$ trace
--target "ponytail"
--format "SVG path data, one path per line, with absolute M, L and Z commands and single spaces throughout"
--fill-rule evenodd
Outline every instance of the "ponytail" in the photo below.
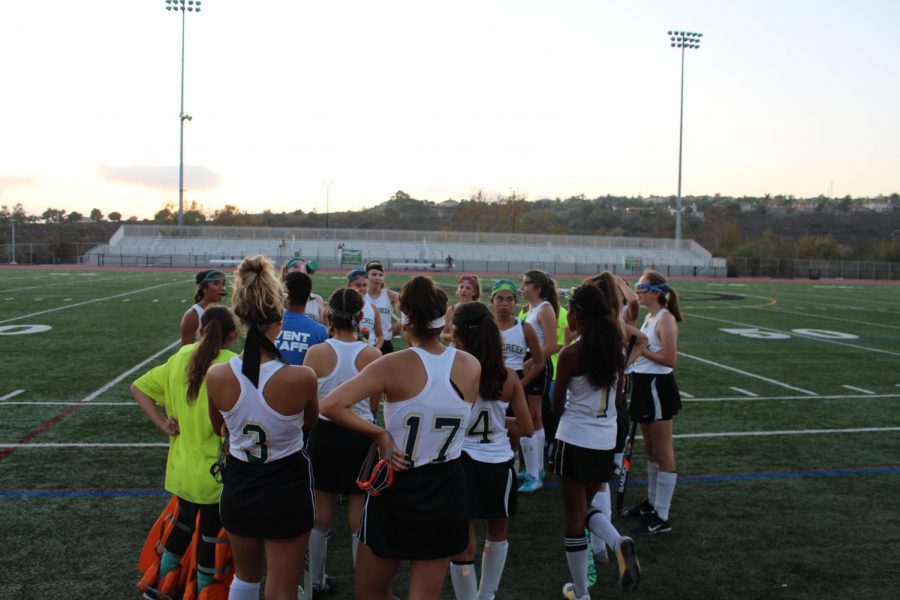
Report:
M 541 270 L 531 270 L 524 273 L 524 276 L 535 286 L 540 288 L 540 298 L 550 303 L 556 316 L 559 316 L 560 310 L 559 297 L 554 280 L 545 272 Z
M 447 309 L 447 296 L 443 291 L 436 287 L 430 278 L 423 276 L 415 276 L 402 287 L 399 296 L 399 304 L 401 312 L 401 323 L 410 328 L 414 337 L 419 341 L 423 341 L 431 337 L 436 337 L 444 327 L 443 319 Z
M 648 269 L 644 271 L 643 276 L 649 283 L 662 289 L 664 291 L 659 293 L 658 297 L 660 305 L 668 310 L 678 322 L 682 322 L 683 318 L 680 312 L 677 295 L 674 289 L 671 288 L 664 277 L 656 271 Z
M 581 339 L 582 348 L 581 357 L 582 367 L 591 386 L 596 389 L 608 388 L 614 385 L 619 372 L 624 368 L 623 337 L 616 316 L 611 313 L 601 291 L 595 285 L 583 285 L 575 290 L 569 302 L 569 310 L 574 311 L 577 319 L 577 329 Z
M 485 304 L 478 302 L 471 302 L 460 305 L 453 314 L 454 338 L 458 347 L 476 357 L 481 365 L 481 373 L 479 385 L 479 393 L 483 400 L 491 401 L 499 398 L 506 380 L 507 374 L 503 359 L 502 341 L 500 331 Z
M 207 370 L 223 348 L 227 339 L 236 329 L 234 318 L 230 310 L 223 306 L 215 306 L 206 310 L 201 319 L 201 337 L 191 356 L 187 370 L 188 387 L 187 400 L 190 405 L 197 399 L 204 381 Z

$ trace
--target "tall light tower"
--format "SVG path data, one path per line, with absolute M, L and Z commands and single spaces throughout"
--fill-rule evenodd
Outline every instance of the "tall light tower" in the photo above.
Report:
M 679 134 L 678 184 L 678 189 L 676 211 L 675 232 L 676 248 L 680 248 L 680 244 L 682 236 L 682 158 L 683 124 L 684 84 L 684 65 L 685 49 L 699 49 L 702 33 L 679 31 L 668 31 L 672 47 L 681 49 L 681 82 L 680 105 Z
M 323 182 L 325 186 L 326 194 L 326 213 L 325 228 L 329 230 L 329 224 L 330 202 L 330 192 L 333 181 L 329 180 Z
M 184 189 L 183 180 L 183 142 L 184 124 L 185 120 L 190 121 L 192 117 L 184 113 L 184 60 L 185 38 L 185 18 L 186 12 L 200 12 L 201 8 L 201 0 L 165 0 L 165 7 L 167 11 L 180 11 L 182 15 L 181 58 L 181 91 L 180 112 L 179 116 L 180 122 L 179 161 L 179 190 L 178 213 L 178 225 L 183 226 L 183 193 Z

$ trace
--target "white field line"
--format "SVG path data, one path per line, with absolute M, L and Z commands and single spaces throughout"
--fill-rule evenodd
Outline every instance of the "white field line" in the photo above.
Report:
M 180 340 L 176 340 L 143 361 L 132 367 L 79 401 L 78 404 L 88 403 L 133 373 L 158 357 L 174 348 L 180 344 Z
M 690 399 L 692 399 L 696 397 L 694 396 L 681 390 L 679 390 L 680 397 L 681 396 L 685 398 Z
M 4 294 L 12 292 L 23 291 L 34 289 L 39 289 L 50 288 L 58 286 L 72 286 L 74 282 L 70 280 L 68 281 L 38 285 L 16 288 L 0 290 L 0 294 Z M 116 280 L 122 281 L 122 279 L 120 278 L 107 277 L 109 278 L 93 279 L 92 278 L 91 283 Z
M 882 349 L 874 348 L 828 339 L 806 334 L 799 333 L 792 331 L 786 331 L 775 328 L 743 323 L 735 321 L 700 315 L 695 313 L 691 313 L 693 317 L 751 328 L 776 332 L 820 342 L 833 344 L 860 350 L 885 354 L 900 357 L 900 353 Z
M 873 391 L 858 387 L 850 385 L 843 385 L 841 386 L 847 389 L 869 395 L 873 395 L 874 393 Z
M 816 300 L 843 302 L 849 304 L 853 303 L 866 302 L 889 307 L 895 307 L 895 303 L 890 301 L 885 301 L 865 298 L 853 297 L 842 297 L 826 295 L 816 292 L 811 296 L 803 292 L 799 292 L 795 290 L 790 291 L 779 291 L 780 295 L 790 298 L 800 298 L 800 300 L 790 300 L 793 302 L 805 302 L 810 303 L 818 301 Z M 888 287 L 884 289 L 892 289 Z
M 176 284 L 182 284 L 186 282 L 182 281 L 178 281 L 161 284 L 110 296 L 89 300 L 45 310 L 29 314 L 11 318 L 0 321 L 0 324 L 26 319 L 44 314 L 72 308 L 122 297 Z
M 761 380 L 782 387 L 810 395 L 815 397 L 817 393 L 769 378 L 746 371 L 707 359 L 685 353 L 678 350 L 678 355 L 688 358 L 730 371 L 738 373 L 745 376 Z
M 755 393 L 749 391 L 742 388 L 737 387 L 733 386 L 730 386 L 730 389 L 750 397 L 759 397 L 759 395 Z
M 739 432 L 713 432 L 678 434 L 673 435 L 674 438 L 685 439 L 717 438 L 732 437 L 758 437 L 804 435 L 847 433 L 867 433 L 900 432 L 900 427 L 875 427 L 871 428 L 820 429 L 788 430 L 749 431 Z M 161 448 L 166 447 L 170 444 L 163 442 L 153 443 L 29 443 L 25 444 L 11 443 L 0 443 L 0 447 L 23 449 L 48 449 L 81 448 L 104 449 L 139 448 Z
M 881 328 L 900 329 L 900 325 L 891 325 L 858 320 L 835 317 L 831 317 L 824 315 L 805 313 L 793 311 L 785 310 L 782 308 L 778 311 L 783 314 L 789 314 L 807 317 L 813 317 L 816 319 L 826 319 L 841 322 L 859 324 Z M 752 306 L 748 308 L 762 311 L 771 310 L 771 308 Z
M 900 427 L 874 427 L 872 428 L 823 429 L 793 430 L 747 431 L 748 432 L 716 432 L 685 434 L 674 434 L 673 438 L 685 439 L 698 438 L 741 437 L 750 437 L 757 436 L 761 437 L 772 436 L 797 435 L 829 434 L 840 433 L 868 433 L 891 432 L 900 432 Z
M 4 401 L 14 397 L 24 392 L 26 390 L 22 389 L 19 389 L 2 396 L 0 396 L 0 401 Z
M 867 394 L 865 395 L 838 395 L 794 396 L 767 396 L 747 397 L 743 396 L 733 397 L 717 397 L 688 399 L 684 399 L 683 402 L 720 402 L 737 401 L 741 402 L 758 401 L 784 401 L 807 400 L 819 401 L 832 400 L 837 400 L 882 399 L 900 398 L 900 394 Z

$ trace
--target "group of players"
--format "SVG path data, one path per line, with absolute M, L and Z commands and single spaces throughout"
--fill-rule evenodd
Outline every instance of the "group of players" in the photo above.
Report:
M 394 598 L 390 586 L 401 561 L 410 561 L 409 598 L 438 598 L 449 566 L 454 592 L 459 600 L 495 598 L 508 553 L 507 519 L 516 513 L 516 493 L 534 493 L 542 488 L 545 463 L 559 476 L 565 508 L 565 549 L 572 580 L 563 587 L 564 598 L 588 599 L 588 565 L 613 550 L 623 590 L 636 590 L 641 577 L 634 541 L 613 527 L 609 487 L 624 440 L 623 388 L 627 378 L 632 382 L 631 418 L 639 421 L 648 458 L 648 498 L 622 515 L 644 518 L 639 532 L 652 534 L 671 530 L 668 514 L 676 479 L 671 423 L 681 404 L 674 375 L 679 314 L 676 294 L 658 272 L 646 271 L 632 291 L 622 279 L 604 272 L 568 292 L 568 308 L 562 307 L 554 280 L 540 270 L 527 271 L 519 283 L 503 278 L 491 285 L 491 311 L 480 301 L 481 283 L 476 275 L 461 276 L 454 305 L 429 277 L 413 276 L 398 293 L 384 286 L 384 267 L 376 260 L 347 274 L 347 283 L 326 300 L 311 293 L 314 264 L 297 257 L 283 265 L 280 278 L 265 256 L 242 260 L 234 275 L 232 311 L 219 304 L 225 293 L 225 273 L 213 270 L 198 273 L 195 303 L 182 317 L 182 348 L 166 362 L 135 381 L 131 390 L 142 411 L 170 438 L 165 487 L 176 499 L 157 556 L 138 585 L 146 598 L 164 598 L 183 587 L 186 598 L 258 599 L 264 571 L 266 599 L 296 598 L 304 555 L 308 546 L 313 598 L 326 594 L 336 583 L 325 571 L 327 545 L 338 496 L 347 497 L 357 598 Z M 474 519 L 488 520 L 479 581 L 475 577 L 476 541 Z M 237 336 L 236 315 L 247 331 L 241 355 L 227 350 Z M 410 349 L 394 352 L 392 338 L 402 332 Z M 649 311 L 640 330 L 635 326 L 640 304 Z M 522 315 L 514 314 L 519 296 L 528 304 Z M 522 471 L 515 472 L 516 448 L 522 452 Z M 226 563 L 229 549 L 233 557 L 233 579 Z

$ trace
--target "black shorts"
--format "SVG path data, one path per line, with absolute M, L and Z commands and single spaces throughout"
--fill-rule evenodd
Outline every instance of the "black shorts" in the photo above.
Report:
M 361 467 L 367 456 L 372 440 L 366 436 L 343 428 L 328 420 L 319 419 L 309 438 L 307 449 L 312 464 L 315 490 L 340 494 L 363 494 L 356 484 Z
M 550 383 L 553 379 L 553 364 L 549 358 L 545 360 L 545 369 L 532 380 L 525 388 L 525 395 L 545 397 L 549 394 Z
M 665 420 L 670 420 L 678 413 L 682 406 L 680 395 L 673 373 L 663 374 L 652 374 L 634 373 L 632 379 L 632 391 L 630 411 L 631 418 L 641 423 Z
M 515 515 L 517 510 L 517 481 L 512 460 L 500 463 L 488 463 L 476 460 L 463 451 L 461 458 L 466 476 L 468 493 L 470 518 L 475 519 L 497 519 L 510 517 Z
M 380 349 L 382 355 L 385 355 L 394 352 L 393 344 L 391 339 L 384 340 Z
M 315 518 L 315 506 L 310 461 L 303 450 L 272 462 L 263 464 L 250 464 L 229 455 L 223 473 L 223 487 L 220 503 L 220 512 L 224 528 L 230 533 L 247 537 L 267 539 L 287 539 L 297 537 L 312 529 Z
M 434 463 L 403 472 L 395 472 L 393 485 L 383 491 L 380 496 L 368 496 L 363 511 L 359 533 L 360 541 L 370 547 L 378 558 L 397 560 L 430 560 L 448 557 L 461 553 L 467 546 L 469 520 L 466 478 L 460 459 L 444 463 Z
M 565 476 L 582 483 L 606 483 L 611 479 L 614 471 L 614 450 L 598 450 L 585 448 L 568 443 L 561 440 L 557 440 L 554 459 L 554 473 L 559 476 Z

